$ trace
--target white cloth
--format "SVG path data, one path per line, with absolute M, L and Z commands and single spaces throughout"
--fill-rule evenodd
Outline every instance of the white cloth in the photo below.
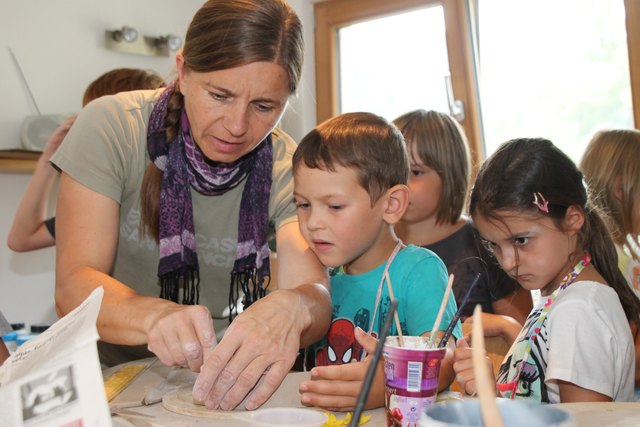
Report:
M 560 401 L 558 380 L 570 382 L 578 386 L 609 396 L 615 401 L 634 401 L 635 351 L 629 325 L 616 293 L 611 287 L 590 281 L 580 281 L 574 283 L 560 293 L 550 309 L 547 322 L 548 344 L 546 379 L 550 403 L 556 403 Z

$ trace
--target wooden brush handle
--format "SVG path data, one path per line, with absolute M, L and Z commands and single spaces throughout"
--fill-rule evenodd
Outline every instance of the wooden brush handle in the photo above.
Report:
M 480 403 L 481 412 L 484 426 L 497 427 L 503 427 L 503 421 L 497 406 L 495 382 L 492 380 L 491 375 L 486 362 L 486 355 L 482 322 L 482 310 L 480 305 L 476 305 L 473 315 L 472 334 L 472 361 L 478 396 Z

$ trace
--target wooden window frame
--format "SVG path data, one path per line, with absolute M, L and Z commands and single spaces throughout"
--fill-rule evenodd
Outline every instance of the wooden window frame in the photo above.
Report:
M 636 129 L 640 129 L 640 0 L 624 0 L 625 5 L 627 40 L 629 59 L 630 77 L 634 123 Z
M 337 94 L 337 31 L 340 27 L 359 22 L 430 6 L 441 5 L 444 12 L 449 63 L 454 98 L 463 101 L 466 117 L 461 122 L 469 141 L 473 164 L 478 166 L 485 157 L 479 102 L 477 74 L 475 68 L 472 25 L 471 21 L 473 0 L 324 0 L 314 5 L 316 22 L 315 37 L 317 120 L 318 124 L 339 113 Z M 625 5 L 627 39 L 629 58 L 629 67 L 634 123 L 636 128 L 640 128 L 640 0 L 623 0 Z
M 478 164 L 483 155 L 483 147 L 479 116 L 477 82 L 475 76 L 470 38 L 471 34 L 465 0 L 327 0 L 315 4 L 316 31 L 315 39 L 317 119 L 318 124 L 339 113 L 337 94 L 337 32 L 339 28 L 347 25 L 372 19 L 426 7 L 439 5 L 443 7 L 446 31 L 446 37 L 453 94 L 455 99 L 463 102 L 465 117 L 461 122 L 469 141 L 473 163 Z M 453 27 L 460 31 L 450 31 Z

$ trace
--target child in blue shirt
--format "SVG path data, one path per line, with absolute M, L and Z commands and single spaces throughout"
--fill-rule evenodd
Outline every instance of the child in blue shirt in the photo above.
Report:
M 407 183 L 409 172 L 409 160 L 402 135 L 396 127 L 381 117 L 368 113 L 348 113 L 327 120 L 303 138 L 293 156 L 294 194 L 301 233 L 323 264 L 333 269 L 331 279 L 331 293 L 333 305 L 332 323 L 325 339 L 310 348 L 316 367 L 311 370 L 312 381 L 303 382 L 300 386 L 302 403 L 334 410 L 349 410 L 354 408 L 369 363 L 364 354 L 373 352 L 378 334 L 389 307 L 391 295 L 387 286 L 392 285 L 393 295 L 398 301 L 398 315 L 403 335 L 412 336 L 429 336 L 446 289 L 447 271 L 443 262 L 432 251 L 412 245 L 404 245 L 394 232 L 394 227 L 406 210 L 409 198 Z M 382 369 L 379 368 L 366 408 L 384 405 L 384 381 Z M 452 352 L 449 348 L 441 366 L 439 389 L 447 388 L 453 379 Z M 457 309 L 454 298 L 449 298 L 442 320 L 442 330 L 446 329 Z M 457 324 L 453 336 L 461 337 L 461 330 Z M 397 335 L 394 324 L 389 334 Z M 386 272 L 390 279 L 390 284 L 385 281 Z M 454 338 L 449 343 L 453 349 Z

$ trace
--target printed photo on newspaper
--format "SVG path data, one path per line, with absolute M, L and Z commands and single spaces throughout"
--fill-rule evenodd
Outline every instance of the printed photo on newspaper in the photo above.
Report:
M 0 417 L 6 425 L 17 426 L 52 426 L 56 427 L 111 426 L 112 424 L 106 398 L 96 344 L 99 337 L 95 326 L 103 295 L 102 287 L 94 290 L 88 298 L 74 310 L 56 322 L 43 333 L 20 346 L 0 368 Z

